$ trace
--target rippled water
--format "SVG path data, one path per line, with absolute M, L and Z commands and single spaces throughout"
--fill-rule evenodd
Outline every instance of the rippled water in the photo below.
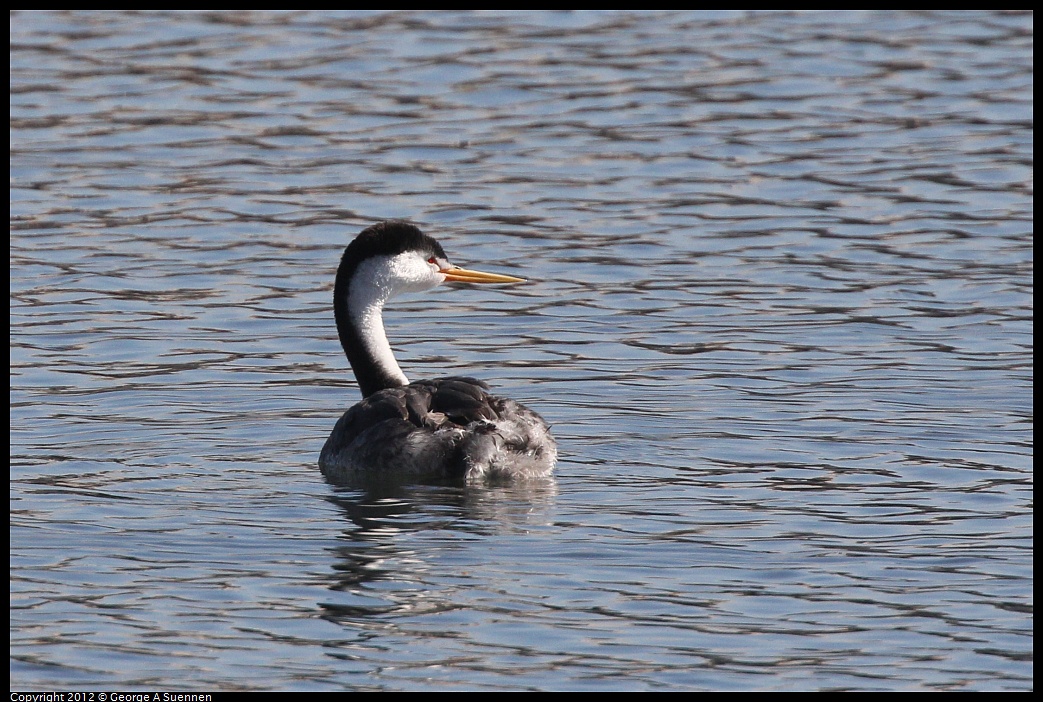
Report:
M 1033 15 L 1022 13 L 253 13 L 15 12 L 11 17 L 11 689 L 708 689 L 1032 689 L 1032 307 Z M 554 484 L 525 487 L 393 486 L 370 491 L 327 483 L 316 468 L 317 453 L 340 413 L 359 397 L 333 329 L 330 295 L 339 251 L 360 228 L 383 218 L 410 218 L 440 239 L 455 263 L 530 277 L 529 285 L 494 290 L 444 289 L 391 306 L 388 332 L 410 377 L 467 372 L 531 406 L 552 422 L 563 455 Z

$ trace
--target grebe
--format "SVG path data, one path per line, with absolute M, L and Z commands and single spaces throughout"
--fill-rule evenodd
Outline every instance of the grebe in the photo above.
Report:
M 550 476 L 557 457 L 556 444 L 544 419 L 515 401 L 491 395 L 486 383 L 469 377 L 449 377 L 410 383 L 396 362 L 382 324 L 382 308 L 390 297 L 406 292 L 423 292 L 446 281 L 473 283 L 523 283 L 521 278 L 462 269 L 450 264 L 440 244 L 413 225 L 402 222 L 383 222 L 364 229 L 346 248 L 338 268 L 334 292 L 334 313 L 339 336 L 364 398 L 341 416 L 321 452 L 318 464 L 326 476 L 389 475 L 416 477 L 462 477 L 469 482 L 487 478 L 534 478 Z

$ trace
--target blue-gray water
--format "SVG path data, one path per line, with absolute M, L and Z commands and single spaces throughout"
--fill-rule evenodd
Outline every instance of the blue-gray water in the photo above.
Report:
M 1032 445 L 1033 15 L 1021 13 L 104 13 L 18 12 L 11 15 L 11 688 L 30 689 L 1028 690 L 1032 688 Z M 555 483 L 513 487 L 403 486 L 377 491 L 328 484 L 316 468 L 317 453 L 340 413 L 359 398 L 332 325 L 331 288 L 340 250 L 361 227 L 385 218 L 409 218 L 440 239 L 456 264 L 525 276 L 529 284 L 499 289 L 446 289 L 396 302 L 385 317 L 402 366 L 412 378 L 464 373 L 481 377 L 552 421 L 562 454 Z

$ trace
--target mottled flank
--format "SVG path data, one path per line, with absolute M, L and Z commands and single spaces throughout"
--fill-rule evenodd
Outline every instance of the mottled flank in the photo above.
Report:
M 485 478 L 536 478 L 550 475 L 556 459 L 556 448 L 547 425 L 538 415 L 515 401 L 490 395 L 486 384 L 470 377 L 449 377 L 440 379 L 418 381 L 406 386 L 385 389 L 371 395 L 348 410 L 338 422 L 322 450 L 319 461 L 322 471 L 330 478 L 360 476 L 376 471 L 421 477 L 462 477 L 469 481 Z

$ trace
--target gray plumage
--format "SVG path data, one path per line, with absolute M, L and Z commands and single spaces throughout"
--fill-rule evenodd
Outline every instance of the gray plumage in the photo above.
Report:
M 451 377 L 418 381 L 405 386 L 382 390 L 364 399 L 345 413 L 338 422 L 320 455 L 320 464 L 327 473 L 364 473 L 376 470 L 408 476 L 462 477 L 470 481 L 482 478 L 530 478 L 548 475 L 556 458 L 556 449 L 546 424 L 540 417 L 515 401 L 490 395 L 485 384 L 473 378 Z

